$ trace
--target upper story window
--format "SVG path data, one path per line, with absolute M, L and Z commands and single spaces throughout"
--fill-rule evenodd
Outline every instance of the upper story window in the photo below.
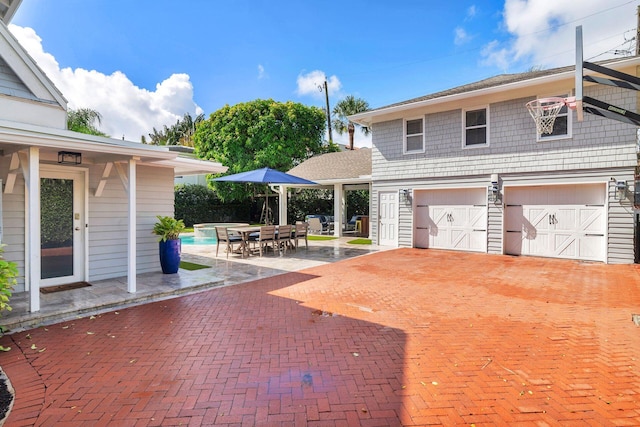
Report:
M 542 141 L 560 139 L 566 138 L 570 138 L 572 134 L 572 115 L 568 107 L 565 104 L 561 109 L 557 116 L 555 120 L 553 129 L 552 133 L 548 134 L 537 134 L 537 140 L 538 142 Z M 563 95 L 554 95 L 558 97 L 565 98 L 569 95 L 565 94 Z
M 409 153 L 424 152 L 424 121 L 422 117 L 418 119 L 409 119 L 404 121 L 404 152 Z
M 466 147 L 485 146 L 489 144 L 489 134 L 488 130 L 489 116 L 489 108 L 483 108 L 463 111 L 464 128 L 463 139 L 463 146 Z

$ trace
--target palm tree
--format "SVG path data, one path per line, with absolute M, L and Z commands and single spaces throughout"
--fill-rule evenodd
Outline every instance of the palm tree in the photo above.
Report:
M 193 136 L 197 125 L 204 120 L 205 116 L 202 112 L 193 119 L 189 113 L 185 113 L 182 120 L 176 124 L 177 129 L 180 136 L 179 140 L 181 145 L 192 147 L 194 146 L 193 140 Z
M 149 143 L 155 145 L 180 145 L 192 147 L 194 146 L 193 137 L 197 125 L 204 120 L 205 116 L 204 114 L 200 114 L 193 118 L 189 113 L 185 113 L 182 119 L 178 119 L 175 124 L 169 127 L 165 124 L 162 130 L 158 130 L 154 127 L 152 133 L 149 133 L 150 141 Z
M 96 127 L 96 121 L 98 125 L 101 123 L 102 117 L 100 113 L 94 110 L 87 108 L 81 108 L 76 110 L 70 109 L 67 112 L 67 128 L 72 131 L 99 136 L 109 136 L 102 132 Z
M 333 110 L 334 119 L 333 119 L 332 124 L 336 131 L 341 135 L 347 130 L 349 134 L 349 149 L 353 150 L 354 146 L 354 134 L 356 125 L 348 119 L 348 116 L 366 111 L 370 108 L 368 102 L 360 98 L 356 98 L 351 95 L 349 95 L 336 104 Z M 370 131 L 369 127 L 358 125 L 364 135 L 368 135 Z

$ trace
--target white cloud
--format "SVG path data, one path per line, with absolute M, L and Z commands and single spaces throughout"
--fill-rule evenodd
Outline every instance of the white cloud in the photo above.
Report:
M 334 75 L 328 78 L 323 71 L 315 70 L 305 74 L 300 74 L 297 79 L 297 88 L 296 93 L 299 95 L 311 95 L 317 98 L 322 98 L 325 96 L 323 92 L 324 88 L 323 89 L 324 82 L 326 79 L 329 95 L 335 95 L 339 94 L 342 87 L 340 80 Z
M 117 71 L 109 75 L 93 70 L 62 68 L 53 56 L 43 50 L 41 40 L 33 29 L 18 26 L 11 24 L 8 28 L 67 99 L 69 108 L 90 108 L 99 112 L 104 117 L 99 129 L 115 138 L 123 138 L 133 141 L 139 141 L 142 135 L 146 136 L 153 128 L 160 129 L 165 125 L 172 125 L 186 113 L 197 115 L 204 111 L 193 101 L 193 87 L 188 74 L 174 74 L 156 85 L 155 91 L 150 91 L 139 87 L 129 80 L 124 73 Z
M 465 43 L 470 40 L 470 37 L 464 29 L 464 28 L 460 27 L 456 27 L 454 31 L 455 35 L 454 40 L 455 45 L 461 45 Z
M 475 5 L 471 5 L 467 10 L 466 19 L 464 20 L 469 20 L 475 17 L 477 13 L 477 9 Z
M 528 66 L 556 67 L 575 63 L 575 27 L 582 24 L 584 40 L 584 59 L 600 60 L 612 57 L 615 49 L 628 48 L 630 44 L 625 44 L 625 35 L 627 40 L 631 39 L 636 25 L 636 4 L 627 0 L 580 0 L 579 5 L 573 0 L 505 0 L 502 26 L 508 34 L 507 40 L 503 41 L 494 40 L 484 48 L 483 54 L 485 65 L 496 65 L 506 70 L 518 61 Z
M 264 66 L 260 64 L 258 64 L 258 78 L 259 80 L 267 77 Z

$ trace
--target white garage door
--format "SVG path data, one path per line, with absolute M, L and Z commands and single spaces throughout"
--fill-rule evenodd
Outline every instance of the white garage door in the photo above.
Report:
M 603 184 L 547 186 L 508 188 L 505 192 L 506 205 L 505 212 L 505 253 L 515 255 L 529 255 L 584 260 L 605 261 L 606 248 L 605 235 L 606 222 L 605 207 L 606 188 Z
M 486 189 L 462 189 L 415 191 L 414 234 L 415 238 L 414 245 L 419 248 L 434 248 L 486 252 L 487 244 L 487 209 L 486 202 L 487 198 Z

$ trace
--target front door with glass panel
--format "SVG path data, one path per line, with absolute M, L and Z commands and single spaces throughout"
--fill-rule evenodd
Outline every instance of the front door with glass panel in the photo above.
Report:
M 84 196 L 85 176 L 83 171 L 54 168 L 48 169 L 42 168 L 41 173 L 40 190 L 41 196 L 41 287 L 72 283 L 85 280 L 84 273 L 84 241 L 85 225 Z

